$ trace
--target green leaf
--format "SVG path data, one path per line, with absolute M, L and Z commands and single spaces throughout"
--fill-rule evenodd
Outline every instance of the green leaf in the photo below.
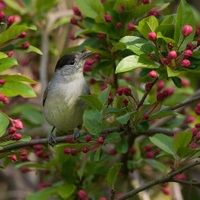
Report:
M 176 42 L 172 39 L 168 37 L 162 36 L 164 35 L 160 32 L 157 33 L 157 38 L 160 38 L 164 40 L 167 44 L 170 43 L 174 43 Z
M 102 129 L 103 125 L 103 117 L 101 113 L 96 109 L 90 109 L 92 110 L 87 110 L 84 112 L 83 119 L 84 124 L 87 129 L 91 135 L 99 135 Z
M 0 52 L 0 59 L 7 58 L 8 56 L 6 53 Z
M 82 13 L 83 14 L 88 17 L 95 19 L 98 15 L 103 15 L 104 13 L 104 8 L 102 3 L 98 0 L 76 0 L 76 4 L 79 8 Z
M 162 110 L 153 114 L 149 115 L 149 120 L 159 119 L 163 118 L 167 116 L 170 116 L 175 115 L 175 112 L 171 110 L 168 110 L 164 111 L 166 110 Z
M 192 42 L 195 34 L 196 26 L 196 20 L 194 16 L 194 13 L 190 6 L 189 6 L 185 0 L 181 0 L 181 1 L 178 7 L 177 11 L 177 15 L 176 19 L 174 39 L 179 47 L 180 43 L 181 44 L 180 51 L 185 49 L 187 44 L 190 42 Z M 193 33 L 192 33 L 184 39 L 183 43 L 181 45 L 182 39 L 183 41 L 183 36 L 181 32 L 181 31 L 184 26 L 185 25 L 189 25 L 193 27 Z
M 167 153 L 171 155 L 175 158 L 176 156 L 176 154 L 173 148 L 173 139 L 170 137 L 163 134 L 157 134 L 151 137 L 149 137 L 150 141 L 155 145 Z
M 10 80 L 15 81 L 20 81 L 29 83 L 34 84 L 38 83 L 37 82 L 31 79 L 30 79 L 27 77 L 20 75 L 9 75 L 5 74 L 7 75 L 0 75 L 0 79 Z
M 141 55 L 139 56 L 135 55 L 132 55 L 128 56 L 121 60 L 117 66 L 115 74 L 120 73 L 125 72 L 138 68 L 152 68 L 154 69 L 159 67 L 151 60 L 146 57 L 146 55 Z
M 114 188 L 114 186 L 117 179 L 118 174 L 123 164 L 124 163 L 118 163 L 116 164 L 109 169 L 107 176 L 107 180 L 108 186 L 112 188 L 113 190 Z
M 179 132 L 174 138 L 174 150 L 177 152 L 179 148 L 183 147 L 187 147 L 191 141 L 191 140 L 193 136 L 193 134 L 191 132 L 187 131 L 183 132 Z
M 14 27 L 14 25 L 10 27 L 6 30 L 0 34 L 0 44 L 2 44 L 9 41 L 10 40 L 14 39 L 15 37 L 19 37 L 18 36 L 21 32 L 26 31 L 30 28 L 29 27 L 25 25 L 15 25 Z
M 96 151 L 91 153 L 90 156 L 90 160 L 94 162 L 96 162 L 100 161 L 102 154 L 102 149 L 100 148 L 99 147 Z
M 19 52 L 34 52 L 40 55 L 44 55 L 43 54 L 40 49 L 37 48 L 37 47 L 30 45 L 29 48 L 25 49 L 18 48 L 14 49 Z
M 164 173 L 166 173 L 167 169 L 167 166 L 161 162 L 153 159 L 145 159 L 145 162 L 153 168 L 158 170 Z
M 147 121 L 143 121 L 141 122 L 136 124 L 135 127 L 138 132 L 144 132 L 148 130 L 149 128 L 149 123 Z
M 0 88 L 0 93 L 2 93 L 6 96 L 11 97 L 15 96 L 20 95 L 26 98 L 35 97 L 36 97 L 35 91 L 34 91 L 32 87 L 28 85 L 21 82 L 9 80 L 1 87 Z
M 27 196 L 26 199 L 27 200 L 37 200 L 35 199 L 40 200 L 47 200 L 51 198 L 49 197 L 51 197 L 57 193 L 57 188 L 59 187 L 55 186 L 57 187 L 53 186 L 55 187 L 51 186 L 53 187 L 47 187 L 43 189 L 33 193 L 32 194 Z
M 116 149 L 118 153 L 122 154 L 127 153 L 128 149 L 128 143 L 126 141 L 122 140 L 121 140 L 119 144 L 117 144 Z
M 72 184 L 66 184 L 68 185 L 59 186 L 58 188 L 58 192 L 59 196 L 60 196 L 64 199 L 66 199 L 70 197 L 75 191 L 76 190 L 76 186 Z
M 136 112 L 130 112 L 125 114 L 121 116 L 120 116 L 117 118 L 116 119 L 119 123 L 123 124 L 127 124 L 133 114 L 134 113 Z
M 87 104 L 93 108 L 95 108 L 99 110 L 99 112 L 102 108 L 102 103 L 101 102 L 96 96 L 92 95 L 82 95 L 80 96 L 85 102 L 86 100 Z
M 173 77 L 177 76 L 181 74 L 181 71 L 174 70 L 167 66 L 166 69 L 167 67 L 167 73 L 168 77 Z
M 198 150 L 194 149 L 191 149 L 187 147 L 180 147 L 179 149 L 178 147 L 177 154 L 180 158 L 184 158 L 189 156 L 192 156 L 192 158 L 195 158 L 191 155 L 195 155 L 195 152 Z
M 8 57 L 6 58 L 0 59 L 0 72 L 2 72 L 14 66 L 18 65 L 18 63 L 16 59 L 14 58 Z
M 140 55 L 145 53 L 146 54 L 154 52 L 152 51 L 156 52 L 157 52 L 157 51 L 154 45 L 148 41 L 140 37 L 134 36 L 126 36 L 124 37 L 119 41 L 124 44 L 125 44 L 127 49 L 129 49 L 135 53 L 135 54 Z
M 0 137 L 5 133 L 8 127 L 9 123 L 9 121 L 7 117 L 2 113 L 0 113 L 0 123 L 1 121 L 0 126 Z
M 177 87 L 180 88 L 182 87 L 182 81 L 179 77 L 175 76 L 171 78 L 173 79 L 172 80 Z
M 154 16 L 150 16 L 146 18 L 145 18 L 140 21 L 138 26 L 137 28 L 140 33 L 147 39 L 148 39 L 148 34 L 153 31 L 155 31 L 155 30 L 158 26 L 159 24 L 157 18 Z
M 110 87 L 107 87 L 106 89 L 101 92 L 100 93 L 98 96 L 98 98 L 103 106 L 104 105 L 105 105 L 108 99 L 110 92 L 111 88 L 110 90 Z

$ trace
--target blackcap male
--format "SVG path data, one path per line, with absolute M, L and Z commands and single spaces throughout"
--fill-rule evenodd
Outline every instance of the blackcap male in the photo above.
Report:
M 53 130 L 56 129 L 56 133 L 61 133 L 63 134 L 81 127 L 83 120 L 83 115 L 84 111 L 88 106 L 80 97 L 80 95 L 89 94 L 89 88 L 84 78 L 83 73 L 83 68 L 84 62 L 87 57 L 91 55 L 91 53 L 72 52 L 65 55 L 60 58 L 57 63 L 55 68 L 55 72 L 44 93 L 43 98 L 43 110 L 44 116 L 49 124 L 51 124 L 53 127 L 51 134 L 48 139 L 49 140 L 49 144 L 53 146 L 56 143 L 53 136 Z

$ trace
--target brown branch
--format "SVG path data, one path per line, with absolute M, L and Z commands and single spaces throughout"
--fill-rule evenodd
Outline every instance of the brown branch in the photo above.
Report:
M 171 172 L 155 180 L 149 182 L 129 192 L 123 195 L 122 197 L 118 198 L 118 200 L 124 200 L 132 197 L 136 194 L 153 186 L 163 183 L 169 182 L 173 182 L 173 179 L 172 179 L 175 175 L 179 174 L 188 169 L 200 164 L 200 160 L 196 160 L 196 161 L 181 168 L 177 170 Z
M 194 181 L 189 181 L 181 180 L 173 178 L 169 181 L 172 182 L 176 182 L 181 184 L 193 186 L 200 187 L 200 182 Z

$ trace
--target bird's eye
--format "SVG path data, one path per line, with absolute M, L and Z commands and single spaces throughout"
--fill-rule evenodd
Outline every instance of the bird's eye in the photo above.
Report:
M 71 59 L 69 62 L 69 65 L 74 65 L 75 61 L 75 59 Z

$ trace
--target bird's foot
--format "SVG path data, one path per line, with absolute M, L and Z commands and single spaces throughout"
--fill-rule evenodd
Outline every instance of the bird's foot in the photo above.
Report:
M 73 140 L 77 140 L 78 138 L 79 136 L 80 138 L 81 133 L 79 129 L 75 129 L 73 135 Z
M 54 147 L 54 146 L 57 142 L 56 143 L 55 136 L 54 137 L 53 133 L 50 133 L 47 139 L 48 140 L 48 144 L 53 147 Z

